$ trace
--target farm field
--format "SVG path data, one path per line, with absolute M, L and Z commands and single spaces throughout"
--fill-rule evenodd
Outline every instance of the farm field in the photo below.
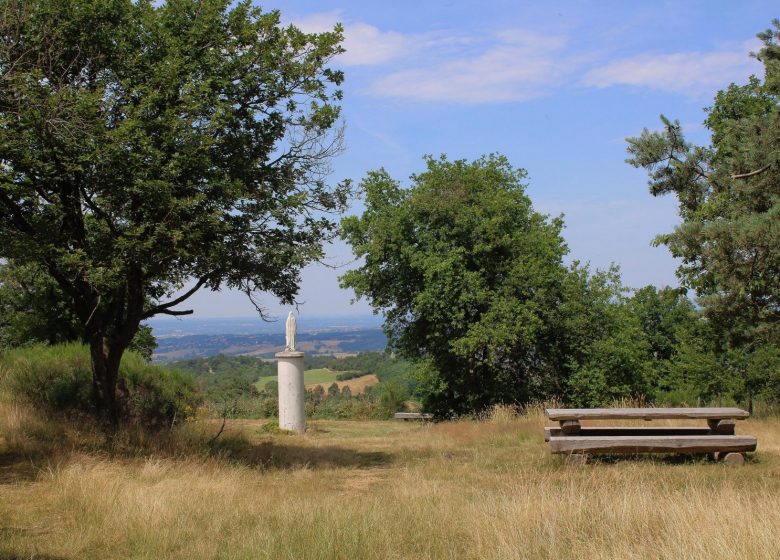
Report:
M 738 432 L 758 436 L 759 449 L 745 466 L 737 469 L 703 459 L 668 457 L 622 458 L 573 467 L 548 453 L 541 434 L 545 420 L 539 411 L 519 417 L 500 410 L 485 420 L 424 424 L 383 421 L 314 421 L 305 436 L 265 434 L 262 421 L 234 421 L 212 449 L 204 443 L 217 429 L 211 422 L 193 422 L 173 434 L 167 442 L 140 444 L 110 452 L 96 449 L 87 435 L 42 422 L 23 409 L 0 402 L 0 558 L 269 558 L 310 559 L 447 558 L 613 558 L 658 559 L 730 558 L 773 559 L 780 557 L 780 421 L 775 419 L 740 422 Z
M 319 368 L 304 371 L 304 383 L 307 388 L 312 388 L 320 385 L 326 390 L 334 381 L 340 389 L 348 385 L 353 394 L 357 394 L 363 392 L 366 387 L 373 385 L 379 382 L 378 378 L 374 374 L 369 374 L 356 378 L 344 381 L 337 381 L 337 375 L 352 372 L 346 371 L 337 371 L 326 368 Z M 255 384 L 258 389 L 262 389 L 266 384 L 277 382 L 278 376 L 261 377 Z

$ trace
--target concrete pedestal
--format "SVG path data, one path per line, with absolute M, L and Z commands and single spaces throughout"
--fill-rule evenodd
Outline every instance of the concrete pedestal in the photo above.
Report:
M 304 398 L 305 394 L 304 377 L 304 353 L 295 351 L 285 351 L 276 354 L 278 370 L 279 416 L 279 427 L 283 429 L 303 433 L 305 429 L 305 421 Z

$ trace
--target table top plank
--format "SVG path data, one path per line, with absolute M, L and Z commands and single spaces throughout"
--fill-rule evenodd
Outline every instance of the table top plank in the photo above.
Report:
M 549 418 L 556 421 L 589 419 L 595 420 L 624 419 L 643 419 L 647 420 L 660 419 L 679 419 L 683 418 L 700 419 L 744 419 L 750 415 L 747 411 L 732 407 L 709 407 L 705 408 L 611 408 L 589 409 L 545 409 L 546 414 Z

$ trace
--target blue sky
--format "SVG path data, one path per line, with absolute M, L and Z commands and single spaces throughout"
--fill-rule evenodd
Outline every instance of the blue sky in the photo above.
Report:
M 747 54 L 760 46 L 754 34 L 767 28 L 780 11 L 776 2 L 761 1 L 655 2 L 483 2 L 449 1 L 342 2 L 294 1 L 262 3 L 263 10 L 280 9 L 283 19 L 311 32 L 329 29 L 337 22 L 344 24 L 346 53 L 333 63 L 345 71 L 343 113 L 346 126 L 345 150 L 333 163 L 332 181 L 351 178 L 357 182 L 370 170 L 383 167 L 401 181 L 423 168 L 422 155 L 446 153 L 450 159 L 472 159 L 493 151 L 505 154 L 514 165 L 528 170 L 528 192 L 537 210 L 553 215 L 564 213 L 570 256 L 603 269 L 613 262 L 620 265 L 626 285 L 676 285 L 675 262 L 664 248 L 650 246 L 655 234 L 669 230 L 678 222 L 674 198 L 653 199 L 647 191 L 647 175 L 626 165 L 626 137 L 638 135 L 644 127 L 658 128 L 660 114 L 680 120 L 690 140 L 707 143 L 703 108 L 710 105 L 715 92 L 733 82 L 741 83 L 762 67 Z M 370 314 L 367 303 L 349 304 L 354 294 L 338 289 L 337 276 L 345 271 L 314 264 L 305 270 L 299 298 L 301 316 Z M 198 317 L 250 316 L 254 310 L 241 293 L 198 293 L 190 302 Z M 353 259 L 347 246 L 337 243 L 329 247 L 327 262 L 340 267 Z M 287 313 L 270 295 L 258 297 L 278 317 Z M 361 212 L 361 201 L 355 201 L 350 212 Z

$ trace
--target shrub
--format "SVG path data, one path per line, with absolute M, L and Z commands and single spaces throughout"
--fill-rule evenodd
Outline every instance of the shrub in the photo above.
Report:
M 6 373 L 3 382 L 12 395 L 46 412 L 77 413 L 94 413 L 91 366 L 89 351 L 84 345 L 72 343 L 59 345 L 39 345 L 11 350 L 0 355 L 0 366 Z M 154 428 L 168 426 L 176 419 L 184 419 L 192 413 L 197 403 L 193 382 L 189 378 L 161 367 L 147 364 L 141 356 L 128 351 L 123 358 L 119 371 L 118 396 L 125 417 L 131 422 Z
M 38 345 L 6 351 L 0 357 L 0 363 L 7 372 L 4 382 L 11 394 L 37 407 L 50 411 L 74 411 L 91 412 L 93 404 L 91 399 L 92 385 L 91 365 L 88 350 L 80 344 L 71 343 L 51 346 Z
M 363 371 L 351 371 L 349 372 L 341 373 L 336 376 L 336 381 L 346 381 L 357 378 L 358 378 L 368 374 Z
M 185 419 L 192 414 L 196 401 L 193 380 L 178 372 L 147 364 L 139 354 L 129 352 L 124 355 L 120 370 L 120 379 L 118 385 L 122 388 L 123 406 L 128 417 L 133 421 L 151 428 L 169 426 L 176 418 Z
M 373 392 L 374 397 L 378 399 L 378 407 L 380 411 L 379 416 L 390 418 L 396 412 L 405 410 L 405 402 L 409 399 L 409 395 L 406 389 L 401 383 L 395 382 L 389 382 L 387 383 L 382 383 L 377 386 L 377 390 Z

